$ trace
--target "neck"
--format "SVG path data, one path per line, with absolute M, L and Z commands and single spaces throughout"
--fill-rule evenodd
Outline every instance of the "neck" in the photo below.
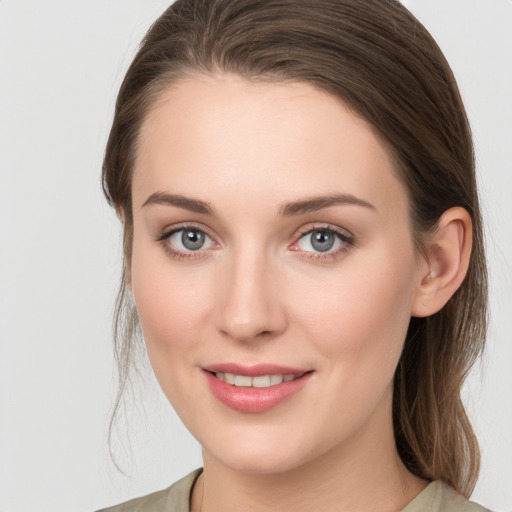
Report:
M 391 418 L 390 416 L 386 429 L 376 428 L 376 422 L 371 422 L 349 439 L 317 458 L 292 469 L 276 473 L 258 474 L 238 471 L 225 465 L 207 451 L 203 449 L 204 470 L 194 489 L 191 512 L 233 512 L 243 510 L 258 512 L 277 510 L 284 512 L 308 512 L 312 510 L 354 512 L 377 510 L 384 512 L 398 512 L 426 487 L 427 483 L 408 472 L 401 461 L 396 450 Z

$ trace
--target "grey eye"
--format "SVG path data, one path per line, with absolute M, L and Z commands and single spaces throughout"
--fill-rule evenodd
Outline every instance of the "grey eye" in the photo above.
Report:
M 333 247 L 335 241 L 335 237 L 334 233 L 326 231 L 313 231 L 310 236 L 311 236 L 311 246 L 316 250 L 320 252 L 325 252 L 329 250 Z
M 203 232 L 197 229 L 181 229 L 174 232 L 169 238 L 170 243 L 179 250 L 184 252 L 191 251 L 196 251 L 209 248 L 212 244 L 211 238 Z
M 204 244 L 205 238 L 204 234 L 198 231 L 194 230 L 183 230 L 182 236 L 181 238 L 183 246 L 189 250 L 193 250 L 192 251 L 200 249 Z
M 301 250 L 307 252 L 317 252 L 324 253 L 332 250 L 333 249 L 337 250 L 342 246 L 345 241 L 334 231 L 325 229 L 317 229 L 304 234 L 298 241 L 298 245 Z

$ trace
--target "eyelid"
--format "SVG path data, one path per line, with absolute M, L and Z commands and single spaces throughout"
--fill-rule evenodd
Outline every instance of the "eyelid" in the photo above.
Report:
M 194 222 L 182 222 L 184 223 L 175 224 L 168 226 L 161 230 L 159 234 L 156 237 L 156 241 L 160 241 L 164 240 L 174 233 L 183 230 L 196 230 L 201 232 L 205 234 L 214 240 L 214 236 L 211 234 L 209 229 L 202 225 L 198 223 Z
M 350 247 L 356 245 L 356 240 L 353 234 L 347 230 L 329 223 L 313 223 L 300 228 L 293 237 L 294 240 L 288 248 L 294 252 L 301 253 L 303 257 L 319 260 L 335 259 L 348 251 Z M 193 259 L 205 257 L 205 253 L 212 251 L 212 248 L 202 249 L 195 251 L 182 251 L 172 247 L 168 241 L 173 234 L 180 231 L 189 229 L 201 232 L 211 239 L 215 246 L 213 250 L 218 249 L 220 245 L 207 227 L 201 224 L 193 222 L 184 222 L 179 224 L 166 227 L 155 238 L 172 257 L 179 259 Z M 330 252 L 303 251 L 297 247 L 299 240 L 306 235 L 316 231 L 326 231 L 334 233 L 341 241 L 344 245 L 336 251 Z
M 333 224 L 327 223 L 317 222 L 319 223 L 312 223 L 302 227 L 296 232 L 295 238 L 299 238 L 304 235 L 315 231 L 321 231 L 323 230 L 333 232 L 338 235 L 344 239 L 351 240 L 355 240 L 355 236 L 351 232 L 344 228 L 342 228 Z
M 192 260 L 198 258 L 204 257 L 206 252 L 213 250 L 211 248 L 203 249 L 199 249 L 196 251 L 183 251 L 175 248 L 168 243 L 172 235 L 178 232 L 185 230 L 197 231 L 202 233 L 210 239 L 216 247 L 214 249 L 218 248 L 219 245 L 214 236 L 210 234 L 209 229 L 202 225 L 194 222 L 185 222 L 166 227 L 154 238 L 164 249 L 164 250 L 174 258 L 179 259 L 187 259 Z
M 303 227 L 298 231 L 294 237 L 294 241 L 289 248 L 293 251 L 301 254 L 302 257 L 318 260 L 330 260 L 335 259 L 348 251 L 351 247 L 356 245 L 356 240 L 353 234 L 347 230 L 328 223 L 314 223 Z M 325 231 L 333 233 L 338 237 L 344 245 L 336 251 L 328 252 L 304 251 L 297 247 L 297 245 L 302 237 L 316 231 Z

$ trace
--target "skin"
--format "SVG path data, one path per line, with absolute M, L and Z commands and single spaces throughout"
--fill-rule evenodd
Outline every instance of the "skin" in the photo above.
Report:
M 306 84 L 250 82 L 232 75 L 191 76 L 167 89 L 142 124 L 132 186 L 134 230 L 131 285 L 153 370 L 166 396 L 190 431 L 202 445 L 205 470 L 194 490 L 191 510 L 295 510 L 400 510 L 428 484 L 406 471 L 395 449 L 392 422 L 392 381 L 411 315 L 431 314 L 437 307 L 457 288 L 459 269 L 446 254 L 442 239 L 433 246 L 431 263 L 418 254 L 412 239 L 407 191 L 397 177 L 390 154 L 372 128 L 337 99 Z M 302 391 L 269 411 L 253 414 L 234 411 L 218 401 L 209 390 L 201 368 L 222 361 L 242 364 L 275 363 L 314 371 Z M 372 205 L 339 204 L 283 217 L 283 204 L 336 194 L 349 195 Z M 179 247 L 179 235 L 161 241 L 162 234 L 181 227 L 186 222 L 209 235 L 203 249 L 188 252 Z M 351 242 L 337 240 L 333 252 L 316 252 L 306 231 L 316 228 L 336 229 Z M 155 193 L 176 194 L 208 203 L 213 213 L 194 212 L 181 206 L 146 201 Z M 440 230 L 449 235 L 453 254 L 465 247 L 464 213 L 452 214 Z M 438 280 L 456 266 L 446 283 Z

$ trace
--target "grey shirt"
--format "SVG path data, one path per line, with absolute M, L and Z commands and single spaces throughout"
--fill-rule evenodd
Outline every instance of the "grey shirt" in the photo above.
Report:
M 104 509 L 97 512 L 190 512 L 190 497 L 195 482 L 203 470 L 199 468 L 166 489 L 139 498 L 133 499 L 122 504 Z M 404 508 L 401 512 L 490 512 L 489 510 L 465 499 L 448 486 L 441 482 L 435 481 L 427 486 L 415 499 Z

